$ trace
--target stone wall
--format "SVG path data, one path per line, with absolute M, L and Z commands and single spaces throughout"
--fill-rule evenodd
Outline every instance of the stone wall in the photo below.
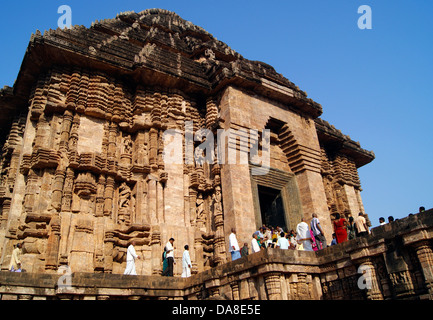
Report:
M 408 217 L 386 225 L 373 229 L 370 235 L 352 240 L 323 250 L 318 253 L 292 250 L 268 249 L 241 259 L 223 264 L 187 278 L 154 276 L 131 276 L 108 274 L 80 273 L 72 273 L 68 281 L 64 281 L 63 274 L 16 273 L 0 272 L 0 292 L 2 300 L 13 299 L 33 300 L 50 299 L 94 299 L 98 300 L 117 299 L 158 299 L 201 300 L 205 299 L 254 300 L 329 300 L 342 299 L 346 300 L 419 299 L 433 299 L 433 209 L 423 213 Z
M 142 260 L 138 261 L 137 270 L 142 275 L 159 275 L 162 269 L 161 256 L 163 247 L 171 237 L 175 238 L 175 257 L 179 259 L 184 245 L 189 245 L 193 263 L 192 273 L 197 274 L 220 265 L 229 259 L 227 239 L 232 227 L 237 228 L 239 243 L 250 242 L 252 233 L 262 224 L 257 186 L 276 188 L 281 192 L 286 224 L 292 230 L 303 216 L 308 223 L 313 212 L 318 214 L 328 240 L 331 239 L 333 215 L 338 211 L 347 217 L 363 210 L 357 168 L 373 160 L 374 156 L 319 118 L 323 107 L 266 63 L 246 59 L 204 30 L 166 10 L 150 9 L 138 13 L 125 11 L 114 18 L 93 23 L 90 28 L 79 26 L 32 34 L 14 88 L 0 89 L 0 107 L 5 113 L 0 116 L 0 270 L 7 270 L 13 247 L 18 242 L 23 243 L 23 261 L 29 273 L 56 273 L 58 269 L 67 266 L 74 272 L 122 274 L 126 263 L 126 249 L 133 241 Z M 234 130 L 223 150 L 228 157 L 230 152 L 238 152 L 236 160 L 202 161 L 218 150 L 218 132 Z M 264 160 L 266 140 L 269 140 L 269 162 Z M 270 173 L 254 177 L 257 167 Z M 173 274 L 181 275 L 181 266 L 177 263 Z M 265 139 L 264 129 L 270 130 L 269 139 Z M 254 155 L 250 146 L 260 146 Z M 201 145 L 211 146 L 202 153 Z

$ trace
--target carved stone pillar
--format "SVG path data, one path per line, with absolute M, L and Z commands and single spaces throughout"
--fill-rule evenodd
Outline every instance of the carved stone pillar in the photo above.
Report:
M 116 140 L 118 132 L 118 127 L 116 123 L 111 123 L 109 127 L 108 140 L 108 148 L 107 155 L 108 153 L 108 158 L 115 157 L 116 155 Z
M 66 104 L 69 109 L 73 109 L 75 108 L 79 90 L 80 74 L 78 70 L 75 70 L 72 74 L 70 78 L 69 89 L 66 96 Z
M 364 267 L 367 272 L 368 275 L 366 281 L 368 281 L 370 285 L 371 286 L 367 286 L 367 299 L 370 300 L 383 300 L 383 296 L 379 286 L 377 271 L 371 259 L 371 258 L 366 257 L 368 258 L 365 258 L 360 261 L 361 263 Z
M 112 273 L 113 269 L 113 261 L 114 237 L 114 233 L 111 231 L 107 231 L 105 232 L 104 243 L 104 272 L 107 273 Z
M 38 190 L 38 174 L 32 169 L 30 169 L 27 179 L 27 183 L 26 188 L 24 200 L 24 209 L 26 213 L 28 213 L 33 212 L 33 208 L 35 207 L 36 194 Z
M 235 280 L 230 283 L 230 285 L 232 290 L 233 300 L 240 300 L 239 285 L 237 281 Z
M 190 215 L 189 213 L 190 218 L 190 222 L 191 226 L 195 226 L 196 216 L 197 206 L 196 208 L 197 194 L 198 194 L 197 191 L 192 188 L 189 188 L 189 201 Z
M 112 215 L 112 206 L 114 193 L 115 183 L 114 178 L 111 176 L 107 176 L 106 180 L 106 184 L 104 194 L 104 216 L 108 216 L 111 217 Z
M 417 256 L 421 266 L 425 281 L 425 284 L 429 294 L 429 299 L 433 301 L 433 252 L 431 247 L 428 241 L 422 241 L 415 244 L 415 248 Z
M 281 291 L 280 274 L 276 272 L 273 272 L 265 276 L 265 284 L 267 292 L 268 300 L 280 300 L 281 298 Z
M 248 278 L 248 282 L 250 295 L 250 299 L 254 300 L 258 300 L 259 298 L 259 296 L 258 291 L 256 287 L 255 280 L 254 278 Z
M 50 125 L 48 120 L 45 114 L 41 114 L 38 121 L 36 131 L 34 142 L 34 150 L 36 150 L 39 148 L 47 148 L 48 146 L 47 147 L 48 138 L 50 134 Z
M 154 128 L 151 128 L 149 134 L 149 163 L 153 170 L 157 168 L 158 144 L 158 130 Z
M 202 234 L 200 230 L 196 230 L 195 233 L 194 245 L 195 253 L 195 262 L 193 262 L 192 267 L 192 272 L 196 272 L 199 273 L 203 271 L 204 271 L 204 263 L 205 261 L 203 255 L 204 257 L 203 241 Z
M 51 230 L 50 235 L 48 239 L 46 257 L 46 261 L 45 270 L 56 270 L 58 266 L 59 249 L 60 239 L 60 219 L 57 213 L 51 218 L 50 226 Z
M 162 270 L 161 265 L 162 258 L 161 239 L 161 235 L 159 226 L 153 226 L 152 229 L 151 244 L 150 242 L 152 260 L 151 265 L 152 271 L 151 269 L 152 275 L 161 275 Z
M 98 180 L 96 198 L 96 206 L 95 215 L 96 217 L 100 217 L 104 216 L 104 200 L 105 202 L 104 196 L 105 186 L 106 180 L 104 175 L 100 175 Z
M 225 248 L 224 227 L 224 215 L 223 213 L 221 188 L 218 184 L 215 188 L 215 193 L 213 199 L 213 208 L 215 231 L 215 243 L 214 241 L 215 246 L 214 255 L 215 253 L 214 260 L 217 265 L 225 262 L 226 254 Z
M 70 110 L 66 110 L 63 116 L 63 118 L 60 135 L 59 151 L 67 151 L 68 149 L 69 137 L 73 119 L 73 114 Z
M 67 169 L 66 170 L 66 175 L 65 180 L 63 186 L 62 207 L 61 210 L 64 212 L 70 212 L 71 210 L 72 197 L 73 189 L 74 178 L 75 174 L 73 169 L 69 168 Z
M 54 180 L 52 192 L 51 207 L 57 211 L 60 211 L 62 204 L 62 199 L 64 180 L 65 182 L 66 171 L 62 169 L 58 170 L 56 170 L 54 178 Z

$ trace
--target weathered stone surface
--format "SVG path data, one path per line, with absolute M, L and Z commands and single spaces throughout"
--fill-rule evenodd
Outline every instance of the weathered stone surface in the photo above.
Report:
M 154 276 L 130 276 L 102 273 L 72 273 L 68 282 L 61 280 L 62 274 L 23 273 L 0 272 L 0 293 L 3 300 L 28 299 L 26 300 L 55 299 L 103 300 L 112 299 L 165 299 L 210 300 L 225 299 L 244 300 L 287 299 L 291 300 L 368 299 L 432 299 L 432 269 L 433 209 L 424 213 L 416 215 L 373 229 L 370 235 L 352 240 L 323 250 L 317 253 L 293 250 L 267 249 L 232 262 L 225 263 L 187 278 Z M 372 286 L 365 288 L 360 286 L 362 274 L 361 268 L 370 267 Z M 424 236 L 415 242 L 408 243 L 401 240 L 412 233 L 413 228 Z
M 34 274 L 56 273 L 61 266 L 69 266 L 73 273 L 122 274 L 125 267 L 126 247 L 136 241 L 136 250 L 143 259 L 137 261 L 137 273 L 149 276 L 160 275 L 162 249 L 170 237 L 175 237 L 175 258 L 180 261 L 184 245 L 189 244 L 194 275 L 221 270 L 228 272 L 222 265 L 229 260 L 227 239 L 232 227 L 237 229 L 239 243 L 249 242 L 252 234 L 262 223 L 258 192 L 260 186 L 274 188 L 281 194 L 287 228 L 294 229 L 302 216 L 309 221 L 313 212 L 319 215 L 327 237 L 331 240 L 332 220 L 337 211 L 347 217 L 364 211 L 360 194 L 361 188 L 357 168 L 373 160 L 374 155 L 321 119 L 322 107 L 294 84 L 265 63 L 247 60 L 201 28 L 166 10 L 152 9 L 139 12 L 120 13 L 116 18 L 93 23 L 90 28 L 76 26 L 70 29 L 37 32 L 32 36 L 14 87 L 0 90 L 0 141 L 2 148 L 0 163 L 0 262 L 2 271 L 7 269 L 14 243 L 24 243 L 23 265 L 27 272 Z M 245 272 L 240 283 L 221 285 L 223 278 L 204 280 L 212 296 L 265 298 L 266 289 L 272 299 L 279 297 L 279 290 L 290 297 L 318 298 L 319 277 L 288 264 L 273 269 L 273 264 L 264 263 L 257 268 L 271 273 L 253 282 Z M 218 150 L 218 133 L 234 130 L 225 143 L 225 161 L 202 162 L 203 158 Z M 270 130 L 269 162 L 258 164 L 256 160 L 265 159 L 264 129 Z M 282 271 L 295 270 L 301 274 L 282 284 L 277 283 Z M 113 294 L 108 291 L 100 294 L 92 293 L 89 298 L 104 299 Z M 164 148 L 171 142 L 180 148 L 171 153 Z M 200 156 L 198 147 L 204 144 L 212 147 Z M 181 262 L 174 269 L 175 276 L 181 275 Z M 233 164 L 227 155 L 234 153 L 238 155 Z M 252 145 L 260 145 L 256 154 L 251 154 Z M 168 156 L 178 158 L 176 163 L 166 161 Z M 407 236 L 407 241 L 417 241 L 416 235 Z M 366 254 L 353 252 L 353 256 L 362 258 Z M 367 255 L 380 249 L 369 248 Z M 204 138 L 202 128 L 211 134 Z M 307 257 L 304 253 L 290 253 Z

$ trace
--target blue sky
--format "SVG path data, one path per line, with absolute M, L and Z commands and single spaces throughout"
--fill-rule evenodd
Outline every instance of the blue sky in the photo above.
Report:
M 429 0 L 407 1 L 363 0 L 255 1 L 111 1 L 65 1 L 8 1 L 1 4 L 0 23 L 2 46 L 0 53 L 0 87 L 7 85 L 12 86 L 18 73 L 31 33 L 57 27 L 57 8 L 64 3 L 72 8 L 72 23 L 89 27 L 92 21 L 111 18 L 124 11 L 140 11 L 150 8 L 163 8 L 175 12 L 185 19 L 202 27 L 248 59 L 266 62 L 306 92 L 308 96 L 322 105 L 324 111 L 322 117 L 356 141 L 360 141 L 363 148 L 374 151 L 376 158 L 373 162 L 359 169 L 364 206 L 374 226 L 378 225 L 378 217 L 392 215 L 398 219 L 417 212 L 420 205 L 433 209 L 433 178 L 433 142 L 431 130 L 433 114 L 433 2 Z M 369 5 L 372 10 L 372 30 L 358 29 L 358 8 L 362 5 Z

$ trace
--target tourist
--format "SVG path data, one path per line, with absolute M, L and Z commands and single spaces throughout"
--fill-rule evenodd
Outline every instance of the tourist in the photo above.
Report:
M 347 241 L 347 229 L 346 231 L 347 226 L 347 222 L 343 217 L 342 219 L 339 213 L 336 213 L 335 218 L 334 222 L 333 220 L 333 225 L 337 243 L 341 243 Z
M 338 243 L 336 233 L 334 233 L 332 234 L 333 240 L 331 242 L 330 246 L 336 245 Z
M 241 258 L 239 245 L 236 236 L 236 229 L 234 228 L 231 229 L 231 233 L 229 236 L 229 250 L 231 254 L 232 261 Z
M 126 263 L 126 268 L 124 272 L 124 275 L 137 275 L 136 270 L 135 263 L 135 259 L 141 259 L 141 257 L 137 255 L 134 247 L 136 243 L 135 241 L 132 241 L 130 245 L 128 246 L 127 251 Z
M 181 277 L 190 277 L 191 275 L 191 270 L 192 266 L 191 265 L 191 261 L 189 253 L 189 246 L 185 244 L 184 249 L 185 249 L 183 253 L 182 262 L 182 267 L 183 271 Z
M 296 232 L 295 234 L 294 230 L 290 230 L 289 235 L 290 248 L 292 249 L 296 249 L 297 245 L 296 236 Z
M 252 253 L 255 253 L 260 251 L 260 248 L 258 240 L 258 233 L 257 231 L 253 233 L 252 237 L 253 239 L 251 241 L 252 249 Z
M 22 243 L 18 243 L 14 249 L 13 249 L 11 258 L 9 266 L 9 270 L 12 272 L 21 272 L 21 263 L 22 247 Z
M 358 233 L 359 236 L 363 236 L 368 234 L 369 232 L 367 224 L 362 212 L 359 212 L 359 214 L 355 221 L 356 226 Z
M 356 238 L 356 232 L 357 234 L 356 227 L 356 226 L 354 222 L 354 218 L 351 216 L 350 215 L 349 220 L 347 227 L 348 235 L 348 240 L 351 240 Z
M 249 254 L 248 245 L 245 241 L 244 245 L 241 250 L 241 257 L 248 256 Z
M 265 235 L 264 242 L 265 248 L 269 248 L 271 246 L 272 242 L 272 240 L 267 236 L 269 235 Z
M 277 241 L 279 239 L 280 235 L 283 230 L 282 230 L 278 225 L 275 230 L 276 231 Z
M 393 216 L 389 216 L 388 219 L 388 223 L 390 223 L 394 221 L 394 217 Z
M 258 238 L 259 240 L 264 238 L 264 228 L 263 226 L 259 228 L 258 233 Z
M 257 236 L 257 240 L 259 247 L 261 250 L 266 248 L 265 246 L 265 242 L 263 238 L 263 237 L 260 236 L 260 233 L 258 233 Z
M 174 249 L 173 244 L 175 240 L 174 238 L 170 238 L 166 245 L 165 244 L 167 263 L 167 268 L 163 274 L 163 276 L 173 276 L 173 264 L 175 263 L 174 260 Z
M 266 227 L 265 230 L 266 230 L 265 233 L 265 238 L 267 237 L 270 242 L 272 242 L 272 233 L 269 227 Z
M 419 208 L 419 213 L 421 213 L 425 212 L 425 208 L 426 207 L 422 206 L 420 207 Z
M 319 250 L 318 245 L 319 247 L 320 245 L 320 249 L 323 249 L 322 248 L 322 247 L 320 243 L 319 244 L 319 245 L 318 244 L 318 243 L 315 238 L 313 231 L 310 228 L 310 235 L 312 244 L 311 244 L 313 251 L 317 251 Z
M 277 237 L 278 239 L 277 230 L 272 227 L 271 229 L 272 233 L 272 240 L 277 239 Z
M 301 222 L 297 225 L 296 231 L 297 235 L 296 239 L 297 241 L 301 246 L 298 247 L 299 250 L 312 251 L 313 251 L 312 246 L 312 242 L 310 232 L 308 225 L 304 220 L 304 218 L 301 218 Z
M 326 237 L 325 239 L 324 233 L 321 227 L 320 222 L 318 218 L 316 213 L 313 213 L 312 216 L 313 217 L 310 224 L 311 226 L 311 230 L 313 231 L 314 237 L 317 243 L 318 247 L 319 250 L 327 247 Z
M 290 244 L 288 240 L 285 236 L 284 232 L 281 232 L 280 237 L 277 242 L 277 243 L 276 247 L 282 249 L 289 249 L 290 245 Z
M 380 225 L 385 225 L 386 224 L 385 219 L 384 217 L 380 217 L 379 220 Z
M 168 267 L 168 263 L 166 255 L 167 255 L 166 249 L 164 246 L 164 250 L 162 256 L 163 266 L 162 275 L 165 275 L 165 273 Z

